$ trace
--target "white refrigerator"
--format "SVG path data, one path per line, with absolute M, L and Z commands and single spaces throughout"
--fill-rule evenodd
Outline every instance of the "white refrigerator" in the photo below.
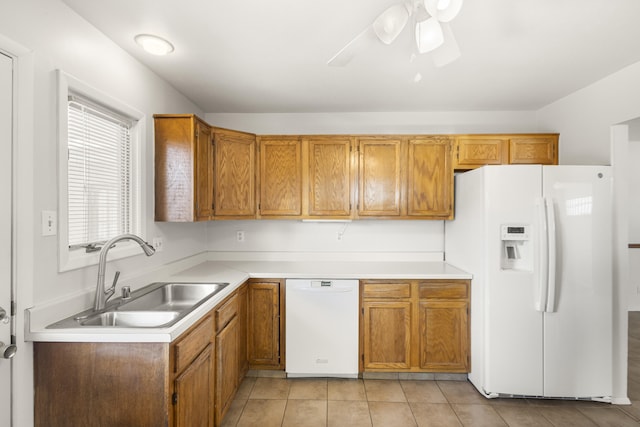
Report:
M 471 369 L 469 379 L 479 391 L 488 397 L 509 396 L 530 396 L 560 398 L 579 398 L 610 401 L 612 390 L 612 183 L 610 166 L 563 166 L 512 165 L 508 166 L 487 166 L 455 176 L 455 219 L 445 224 L 445 261 L 473 273 L 471 296 Z

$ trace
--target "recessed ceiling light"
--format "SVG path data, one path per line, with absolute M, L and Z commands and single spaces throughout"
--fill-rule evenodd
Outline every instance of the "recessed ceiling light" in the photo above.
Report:
M 174 46 L 168 41 L 160 37 L 154 35 L 148 34 L 137 34 L 134 38 L 137 44 L 141 46 L 144 50 L 151 54 L 160 56 L 169 54 L 174 51 Z

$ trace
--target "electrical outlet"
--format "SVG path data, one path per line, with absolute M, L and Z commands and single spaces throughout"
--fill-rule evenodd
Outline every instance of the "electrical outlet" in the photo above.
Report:
M 153 246 L 157 253 L 158 252 L 162 252 L 164 247 L 164 242 L 162 237 L 154 237 L 152 243 Z
M 42 211 L 42 236 L 51 236 L 57 234 L 57 216 L 55 211 Z
M 337 232 L 337 239 L 338 241 L 342 241 L 343 239 L 343 232 Z
M 245 240 L 245 235 L 244 231 L 241 230 L 236 232 L 236 236 L 237 242 L 244 242 Z

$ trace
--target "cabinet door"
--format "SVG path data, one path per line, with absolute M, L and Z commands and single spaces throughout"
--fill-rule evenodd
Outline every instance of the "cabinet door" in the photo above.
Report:
M 401 160 L 401 139 L 373 138 L 359 138 L 359 173 L 358 216 L 401 216 L 401 193 L 402 189 Z
M 195 207 L 197 220 L 210 220 L 213 216 L 213 205 L 214 189 L 213 191 L 214 158 L 212 132 L 210 127 L 197 119 L 195 125 L 196 151 L 196 170 L 195 174 L 196 190 L 196 205 Z
M 364 369 L 410 369 L 411 340 L 411 302 L 407 301 L 383 302 L 372 302 L 364 301 L 363 305 L 364 353 Z
M 441 302 L 421 301 L 419 305 L 419 340 L 420 368 L 429 371 L 462 372 L 469 372 L 469 337 L 467 303 L 462 301 L 446 301 Z
M 410 139 L 408 143 L 407 215 L 414 217 L 430 217 L 448 219 L 452 218 L 453 214 L 452 202 L 453 198 L 453 170 L 451 166 L 451 140 L 441 138 L 425 138 L 423 139 Z
M 215 157 L 215 201 L 214 208 L 216 216 L 241 217 L 255 217 L 255 135 L 226 130 L 214 129 Z
M 250 366 L 278 368 L 281 364 L 280 343 L 280 282 L 252 282 L 249 286 L 249 342 L 248 349 Z
M 217 424 L 222 420 L 232 402 L 238 383 L 238 324 L 237 317 L 234 317 L 220 333 L 216 337 L 216 403 L 215 407 Z
M 496 136 L 486 135 L 468 135 L 466 136 L 461 136 L 456 139 L 456 143 L 454 161 L 454 169 L 466 170 L 476 168 L 485 165 L 498 165 L 508 163 L 508 151 L 509 147 L 508 138 L 503 138 Z
M 248 288 L 246 284 L 239 288 L 237 295 L 238 301 L 237 309 L 238 325 L 238 383 L 241 383 L 249 368 L 248 361 Z
M 302 167 L 301 142 L 298 137 L 292 138 L 262 138 L 260 142 L 260 216 L 300 216 L 302 212 Z
M 558 154 L 557 150 L 558 140 L 558 135 L 532 135 L 530 136 L 510 137 L 509 158 L 509 163 L 514 164 L 558 164 Z
M 193 116 L 173 116 L 155 115 L 154 120 L 155 142 L 155 221 L 174 221 L 179 222 L 194 221 L 196 217 L 195 210 L 196 200 L 195 179 L 196 181 L 195 164 L 196 159 L 193 122 Z
M 174 397 L 175 423 L 176 427 L 212 427 L 214 423 L 213 401 L 214 379 L 212 357 L 212 346 L 210 343 L 202 352 L 181 375 L 175 379 Z
M 351 213 L 351 151 L 352 141 L 350 137 L 317 137 L 308 139 L 309 161 L 308 175 L 309 197 L 309 216 L 349 217 Z

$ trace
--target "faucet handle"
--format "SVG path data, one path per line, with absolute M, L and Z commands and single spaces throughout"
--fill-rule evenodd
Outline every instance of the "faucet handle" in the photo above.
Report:
M 122 298 L 123 300 L 130 299 L 131 297 L 131 291 L 130 286 L 123 286 L 121 290 L 122 294 Z
M 120 271 L 116 271 L 114 276 L 114 280 L 113 281 L 112 286 L 105 291 L 105 295 L 107 295 L 107 299 L 115 293 L 115 291 L 116 285 L 120 275 Z

